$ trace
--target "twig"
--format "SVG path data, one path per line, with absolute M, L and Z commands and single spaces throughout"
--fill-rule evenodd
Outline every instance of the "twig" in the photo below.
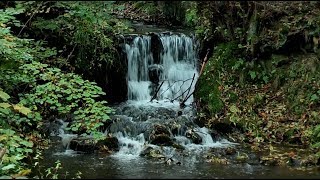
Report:
M 182 96 L 183 96 L 183 94 L 187 91 L 188 91 L 187 96 L 189 92 L 193 82 L 195 75 L 195 73 L 194 73 L 191 84 L 190 84 L 189 88 L 185 90 L 182 94 L 171 100 L 172 101 L 176 100 L 177 99 Z
M 163 80 L 161 84 L 159 87 L 158 87 L 156 92 L 151 99 L 150 102 L 154 100 L 157 96 L 157 94 L 159 91 L 164 82 Z
M 202 64 L 201 69 L 199 75 L 200 76 L 202 74 L 204 67 L 206 64 L 208 60 L 208 55 L 210 51 L 210 49 L 207 49 L 207 53 Z
M 180 86 L 180 90 L 182 86 L 186 81 L 191 80 L 191 78 L 188 79 L 184 80 L 178 80 L 174 81 L 172 85 L 171 85 L 164 91 L 159 95 L 161 95 L 173 86 L 173 84 L 177 82 L 182 81 L 182 85 Z M 168 80 L 163 80 L 166 81 L 170 81 Z
M 193 83 L 195 77 L 195 73 L 194 72 L 193 76 L 190 86 L 189 85 L 187 96 L 188 96 Z
M 190 98 L 193 93 L 193 92 L 189 94 L 191 88 L 194 80 L 195 74 L 195 72 L 191 83 L 188 89 L 188 91 L 187 95 L 180 104 L 180 107 L 184 107 L 185 106 L 185 102 Z
M 184 102 L 185 103 L 187 99 L 189 99 L 194 92 L 194 91 L 186 97 L 185 100 L 180 103 L 180 107 L 184 107 L 185 106 Z
M 69 55 L 68 54 L 67 60 L 67 62 L 73 53 L 75 49 L 75 47 L 78 45 L 74 45 L 73 49 L 72 50 Z
M 39 5 L 36 10 L 35 10 L 31 16 L 24 25 L 20 31 L 17 36 L 21 36 L 20 35 L 26 26 L 31 20 L 33 17 L 38 11 L 38 9 L 42 6 L 40 5 Z

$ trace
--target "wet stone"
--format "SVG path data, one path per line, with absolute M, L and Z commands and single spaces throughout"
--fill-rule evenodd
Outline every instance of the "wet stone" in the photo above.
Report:
M 76 139 L 72 139 L 70 142 L 69 148 L 75 151 L 80 151 L 84 153 L 93 153 L 95 149 L 95 143 L 94 139 L 86 138 L 74 138 Z
M 119 149 L 118 143 L 118 139 L 115 137 L 105 137 L 107 138 L 103 140 L 99 140 L 97 143 L 93 138 L 76 138 L 71 140 L 70 143 L 69 148 L 75 151 L 79 151 L 88 154 L 93 153 L 96 151 L 94 150 L 99 150 L 101 147 L 108 148 L 108 150 L 115 151 Z
M 157 124 L 153 126 L 153 129 L 149 137 L 151 144 L 159 145 L 170 146 L 173 144 L 173 139 L 171 137 L 170 130 L 169 132 L 168 128 L 163 125 Z
M 189 129 L 186 133 L 186 137 L 190 139 L 194 144 L 200 144 L 202 143 L 202 139 L 200 135 L 195 132 L 191 129 Z
M 140 156 L 150 158 L 162 158 L 166 157 L 161 153 L 161 151 L 150 146 L 146 147 L 140 154 Z
M 118 139 L 115 137 L 108 137 L 102 140 L 99 140 L 96 145 L 97 146 L 99 147 L 97 148 L 104 146 L 108 147 L 108 149 L 113 151 L 117 151 L 119 150 Z
M 264 165 L 275 166 L 279 165 L 280 163 L 279 158 L 270 156 L 263 156 L 261 157 L 260 158 L 260 163 Z
M 151 137 L 150 140 L 151 138 L 151 144 L 166 146 L 170 146 L 173 145 L 173 141 L 168 135 L 164 135 L 160 134 L 161 135 L 156 135 Z
M 308 156 L 302 159 L 300 163 L 301 166 L 305 166 L 305 167 L 309 166 L 313 166 L 318 165 L 320 164 L 319 162 L 319 158 L 318 158 L 314 156 L 310 155 L 311 156 Z

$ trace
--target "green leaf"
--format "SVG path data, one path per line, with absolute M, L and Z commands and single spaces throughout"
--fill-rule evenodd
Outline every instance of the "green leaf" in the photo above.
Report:
M 311 97 L 311 101 L 315 101 L 319 99 L 319 97 L 315 94 L 314 93 Z
M 3 113 L 7 115 L 10 114 L 10 110 L 8 109 L 4 109 L 0 108 L 0 114 Z
M 1 170 L 7 170 L 15 168 L 15 164 L 10 164 L 1 168 L 3 169 Z
M 78 127 L 72 127 L 71 130 L 74 131 L 78 131 Z
M 10 97 L 8 94 L 2 91 L 0 91 L 0 97 L 3 101 L 7 101 Z
M 27 147 L 33 147 L 33 142 L 25 141 L 24 141 L 19 142 L 23 145 L 25 145 Z
M 252 71 L 249 71 L 249 73 L 251 77 L 251 79 L 255 79 L 256 77 L 256 72 Z

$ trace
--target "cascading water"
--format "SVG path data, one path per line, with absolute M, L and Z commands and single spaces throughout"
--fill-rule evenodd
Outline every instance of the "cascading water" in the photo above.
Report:
M 150 82 L 148 76 L 148 64 L 153 64 L 153 59 L 151 51 L 151 38 L 148 36 L 141 36 L 143 37 L 138 37 L 133 40 L 132 46 L 126 44 L 126 50 L 128 61 L 128 99 L 141 100 L 149 99 L 150 98 L 150 94 L 149 90 Z
M 226 147 L 234 144 L 227 141 L 214 142 L 207 128 L 199 128 L 193 121 L 195 112 L 192 106 L 193 99 L 192 95 L 198 75 L 196 48 L 192 38 L 183 34 L 170 34 L 165 33 L 156 35 L 159 45 L 155 47 L 151 36 L 145 35 L 136 36 L 133 40 L 125 45 L 125 50 L 128 62 L 128 101 L 122 107 L 118 108 L 117 115 L 118 120 L 105 132 L 114 134 L 119 139 L 120 151 L 113 155 L 122 158 L 127 157 L 138 157 L 147 146 L 151 146 L 157 148 L 152 142 L 151 134 L 154 132 L 154 127 L 159 125 L 168 129 L 175 142 L 183 146 L 188 150 L 195 151 L 216 147 Z M 191 139 L 186 137 L 186 131 L 193 129 L 201 140 L 201 143 L 194 144 Z M 166 147 L 163 151 L 167 157 L 172 156 L 177 152 L 172 148 Z M 175 123 L 182 127 L 176 132 L 171 128 Z M 182 109 L 178 104 L 182 101 L 188 106 Z M 160 49 L 159 51 L 154 51 L 154 47 Z M 150 101 L 155 99 L 156 103 Z M 157 52 L 160 54 L 153 54 Z
M 143 35 L 137 36 L 130 42 L 125 45 L 125 50 L 128 62 L 128 101 L 115 107 L 117 113 L 111 117 L 115 121 L 105 130 L 105 134 L 111 134 L 117 138 L 119 147 L 119 151 L 111 156 L 120 159 L 130 159 L 139 157 L 150 147 L 159 152 L 165 157 L 179 156 L 173 145 L 183 146 L 185 150 L 198 154 L 202 151 L 208 149 L 218 147 L 222 148 L 235 145 L 226 140 L 215 141 L 211 136 L 209 131 L 206 127 L 200 128 L 193 122 L 195 115 L 195 110 L 192 105 L 193 99 L 192 94 L 198 77 L 197 64 L 197 58 L 193 39 L 183 34 L 157 34 L 158 46 L 154 47 L 154 38 L 148 35 Z M 62 130 L 66 124 L 62 122 L 59 135 L 68 152 L 68 142 L 77 136 L 71 134 L 67 134 Z M 184 101 L 185 107 L 180 106 L 180 101 Z M 154 48 L 160 48 L 155 52 Z M 191 139 L 194 135 L 196 139 Z M 156 52 L 160 54 L 153 54 Z
M 198 76 L 197 67 L 197 62 L 194 43 L 193 44 L 193 39 L 183 34 L 177 35 L 160 34 L 159 37 L 162 44 L 159 45 L 162 49 L 159 62 L 155 62 L 153 56 L 152 49 L 157 47 L 151 47 L 151 37 L 146 35 L 138 36 L 129 44 L 124 45 L 128 61 L 128 100 L 132 100 L 138 102 L 145 102 L 150 101 L 154 94 L 156 89 L 159 88 L 157 97 L 157 100 L 181 100 L 187 97 L 193 91 L 195 82 Z M 191 103 L 193 99 L 191 95 L 188 99 L 187 103 Z M 157 79 L 155 84 L 151 79 Z

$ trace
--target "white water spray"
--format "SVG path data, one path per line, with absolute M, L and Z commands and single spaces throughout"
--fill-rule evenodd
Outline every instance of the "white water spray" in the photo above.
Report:
M 193 39 L 183 34 L 177 35 L 169 35 L 163 34 L 159 36 L 163 50 L 160 54 L 160 64 L 155 64 L 151 50 L 151 37 L 144 35 L 136 37 L 131 44 L 126 44 L 126 50 L 128 62 L 128 100 L 138 101 L 150 101 L 153 95 L 152 92 L 152 83 L 149 77 L 149 71 L 152 69 L 156 69 L 159 74 L 159 84 L 163 82 L 163 84 L 158 93 L 158 100 L 181 100 L 185 98 L 193 92 L 195 83 L 198 77 L 197 66 L 197 61 L 194 43 L 193 44 Z M 191 96 L 186 103 L 187 104 L 193 102 L 193 97 Z

